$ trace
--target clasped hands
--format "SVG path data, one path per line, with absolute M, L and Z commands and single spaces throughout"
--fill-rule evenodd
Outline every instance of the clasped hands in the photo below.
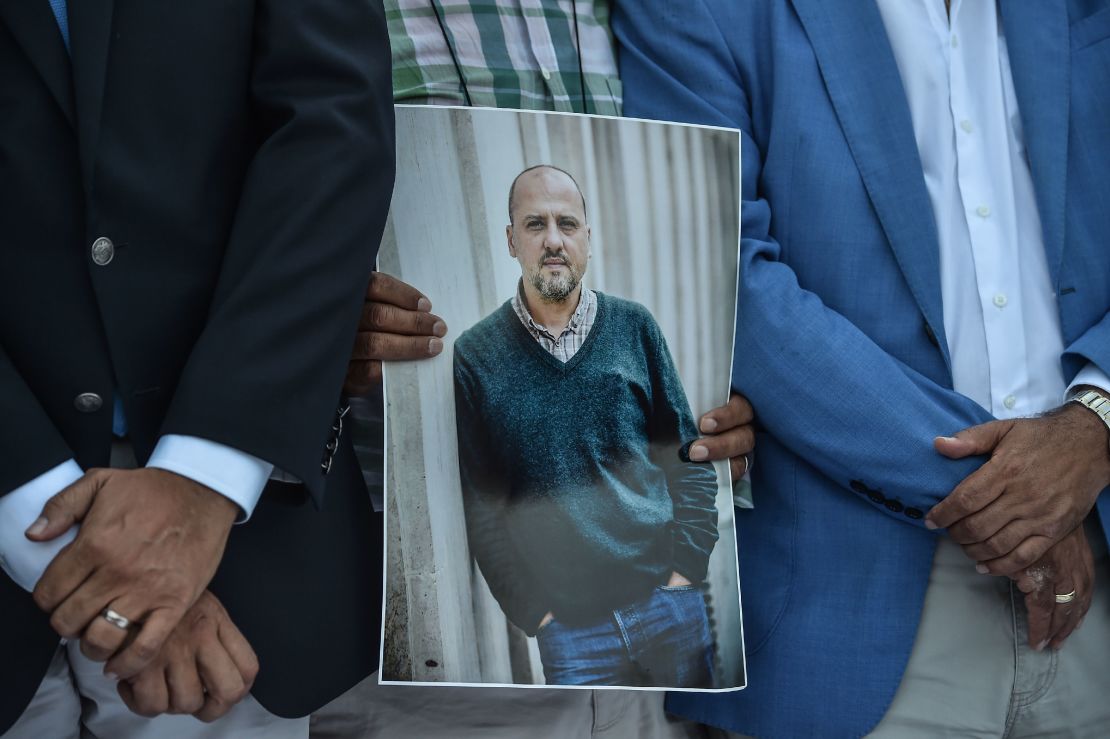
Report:
M 205 589 L 217 568 L 238 509 L 229 499 L 190 479 L 159 469 L 117 470 L 95 469 L 50 499 L 26 536 L 35 541 L 50 541 L 80 522 L 77 537 L 54 558 L 35 587 L 33 599 L 50 617 L 51 626 L 62 638 L 79 639 L 82 653 L 93 661 L 106 661 L 105 673 L 118 679 L 118 691 L 125 704 L 138 715 L 151 716 L 163 713 L 190 714 L 205 722 L 219 718 L 248 693 L 258 671 L 257 657 L 215 596 Z M 132 622 L 124 629 L 102 616 L 108 608 Z
M 946 529 L 951 539 L 962 546 L 980 573 L 1011 577 L 1024 594 L 1029 618 L 1029 644 L 1036 649 L 1059 648 L 1080 623 L 1091 603 L 1094 573 L 1093 559 L 1082 525 L 1100 493 L 1110 482 L 1110 449 L 1106 427 L 1096 415 L 1074 403 L 1069 403 L 1041 417 L 995 421 L 961 431 L 954 437 L 938 437 L 935 442 L 936 451 L 952 459 L 988 454 L 988 460 L 926 514 L 926 527 Z M 1056 597 L 1075 592 L 1073 601 L 1059 603 Z

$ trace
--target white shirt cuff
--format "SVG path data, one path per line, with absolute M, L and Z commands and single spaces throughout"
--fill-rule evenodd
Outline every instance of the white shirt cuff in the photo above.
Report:
M 32 591 L 49 564 L 60 551 L 73 540 L 78 529 L 76 525 L 61 536 L 48 542 L 35 542 L 26 538 L 25 531 L 39 517 L 46 502 L 52 497 L 82 477 L 84 473 L 78 464 L 72 459 L 57 466 L 10 492 L 0 498 L 0 564 L 9 577 L 27 591 Z
M 146 466 L 170 471 L 193 480 L 212 489 L 238 505 L 242 513 L 236 523 L 243 523 L 249 519 L 273 470 L 272 464 L 231 447 L 197 437 L 171 434 L 160 438 Z
M 1076 376 L 1069 386 L 1065 395 L 1066 398 L 1072 395 L 1074 388 L 1084 385 L 1092 386 L 1101 390 L 1103 394 L 1110 395 L 1110 377 L 1104 372 L 1092 363 L 1088 363 Z

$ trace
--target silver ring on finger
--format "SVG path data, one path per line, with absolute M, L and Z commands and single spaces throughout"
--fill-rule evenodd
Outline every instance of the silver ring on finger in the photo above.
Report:
M 744 462 L 744 468 L 740 476 L 742 477 L 746 475 L 750 472 L 752 465 L 752 461 L 750 453 L 742 455 Z
M 109 608 L 105 608 L 101 615 L 107 622 L 122 630 L 128 630 L 132 624 L 131 620 L 115 611 Z
M 1074 589 L 1068 593 L 1062 594 L 1054 594 L 1056 604 L 1066 604 L 1075 600 L 1077 594 L 1075 589 Z

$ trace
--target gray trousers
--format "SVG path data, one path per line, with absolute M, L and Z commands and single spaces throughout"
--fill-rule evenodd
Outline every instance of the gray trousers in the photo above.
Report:
M 703 726 L 666 716 L 663 709 L 664 693 L 657 691 L 633 691 L 542 688 L 483 688 L 436 686 L 377 685 L 375 674 L 312 717 L 310 732 L 312 739 L 387 739 L 406 737 L 433 739 L 699 739 L 708 735 Z
M 190 716 L 161 716 L 151 719 L 132 714 L 117 694 L 115 681 L 102 675 L 103 664 L 90 661 L 80 653 L 77 642 L 70 642 L 60 646 L 32 701 L 15 725 L 4 734 L 2 739 L 193 739 L 222 739 L 229 737 L 248 739 L 307 739 L 309 719 L 282 719 L 271 714 L 249 696 L 218 721 L 206 724 Z
M 117 696 L 114 682 L 101 675 L 102 665 L 85 659 L 73 643 L 61 646 L 31 705 L 2 739 L 306 739 L 392 739 L 399 736 L 432 739 L 699 739 L 708 735 L 702 726 L 668 717 L 663 710 L 663 692 L 527 688 L 474 688 L 377 685 L 375 674 L 309 718 L 291 720 L 274 717 L 249 696 L 218 721 L 207 725 L 189 716 L 161 716 L 150 720 L 131 713 Z

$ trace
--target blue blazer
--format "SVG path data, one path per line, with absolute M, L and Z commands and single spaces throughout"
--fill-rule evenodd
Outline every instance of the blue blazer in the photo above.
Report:
M 864 735 L 878 723 L 895 695 L 914 640 L 936 541 L 921 517 L 983 461 L 949 461 L 934 452 L 932 438 L 992 419 L 988 411 L 953 390 L 942 315 L 937 235 L 904 91 L 880 14 L 873 2 L 818 0 L 640 0 L 617 5 L 612 24 L 620 44 L 626 115 L 734 127 L 742 129 L 742 231 L 734 387 L 751 399 L 762 427 L 753 481 L 756 509 L 737 513 L 749 687 L 738 694 L 670 696 L 668 709 L 708 723 L 759 736 Z M 1002 0 L 1001 10 L 1066 348 L 1061 360 L 1068 379 L 1089 361 L 1110 372 L 1110 0 Z M 1106 521 L 1110 504 L 1104 492 L 1098 507 Z

